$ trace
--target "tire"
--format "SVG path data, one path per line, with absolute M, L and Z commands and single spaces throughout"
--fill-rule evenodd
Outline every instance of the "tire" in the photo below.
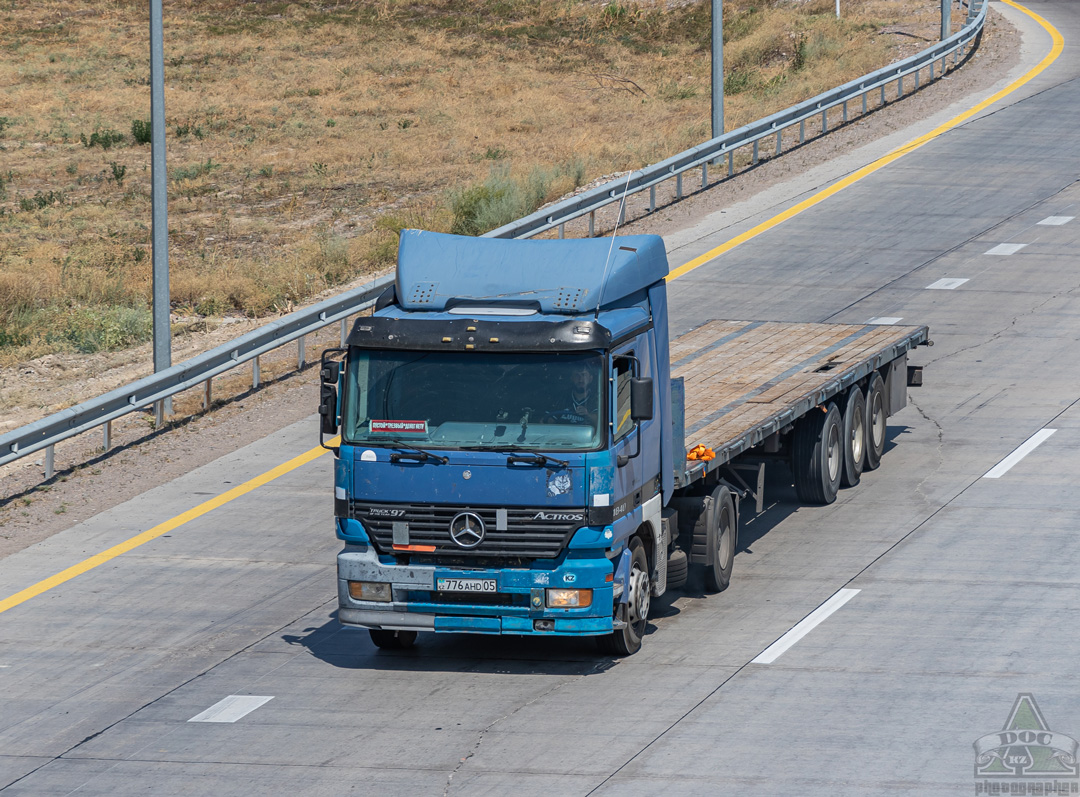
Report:
M 879 465 L 885 446 L 887 412 L 885 404 L 884 382 L 879 373 L 875 372 L 870 381 L 866 393 L 866 427 L 867 438 L 865 470 L 875 470 Z
M 608 654 L 618 656 L 626 656 L 634 654 L 640 649 L 647 624 L 651 598 L 651 589 L 647 559 L 644 547 L 640 538 L 634 536 L 630 541 L 631 561 L 629 582 L 625 587 L 629 592 L 627 604 L 616 604 L 616 616 L 623 612 L 624 627 L 598 639 L 599 649 Z
M 705 584 L 705 591 L 711 593 L 721 592 L 729 586 L 731 578 L 735 548 L 736 528 L 736 515 L 733 496 L 727 487 L 720 487 L 713 493 L 709 533 L 709 561 L 704 568 Z
M 369 633 L 372 641 L 378 648 L 386 650 L 398 650 L 412 647 L 415 643 L 417 636 L 417 632 L 413 631 L 390 630 L 376 629 L 369 629 Z
M 834 403 L 829 403 L 824 413 L 817 409 L 812 410 L 797 423 L 792 444 L 792 467 L 795 477 L 796 492 L 800 501 L 806 504 L 825 505 L 835 501 L 840 484 L 843 468 L 842 422 L 839 411 Z
M 685 586 L 688 578 L 689 567 L 687 554 L 681 550 L 676 550 L 669 553 L 667 565 L 667 589 L 672 590 L 679 589 Z
M 843 422 L 844 464 L 841 482 L 843 487 L 853 487 L 858 484 L 863 471 L 866 458 L 866 401 L 861 389 L 856 384 L 849 391 L 846 399 Z

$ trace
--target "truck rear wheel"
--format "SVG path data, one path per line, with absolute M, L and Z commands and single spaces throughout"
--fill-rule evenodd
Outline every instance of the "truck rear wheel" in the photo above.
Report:
M 735 547 L 735 533 L 736 517 L 733 496 L 727 487 L 719 487 L 714 494 L 714 499 L 711 507 L 712 517 L 708 533 L 715 538 L 709 541 L 708 549 L 711 557 L 704 570 L 706 591 L 714 593 L 723 591 L 730 585 Z
M 856 385 L 849 390 L 845 405 L 843 424 L 844 452 L 844 465 L 842 479 L 842 486 L 852 487 L 858 484 L 864 467 L 866 450 L 866 401 L 861 389 Z
M 389 650 L 398 650 L 412 647 L 415 643 L 417 636 L 417 632 L 413 631 L 374 629 L 369 629 L 369 633 L 372 641 L 378 648 Z
M 874 470 L 879 466 L 884 450 L 885 443 L 887 414 L 885 404 L 884 382 L 879 373 L 875 372 L 868 385 L 866 396 L 866 457 L 865 470 Z
M 628 599 L 626 605 L 618 604 L 616 608 L 616 618 L 621 610 L 626 614 L 621 618 L 625 626 L 597 639 L 601 650 L 609 655 L 623 656 L 632 655 L 640 649 L 647 624 L 651 594 L 648 563 L 644 547 L 640 538 L 634 537 L 630 539 L 631 563 L 628 583 L 625 587 Z
M 843 467 L 842 423 L 838 409 L 834 403 L 829 403 L 823 412 L 812 410 L 796 423 L 792 448 L 792 468 L 794 472 L 796 492 L 801 502 L 808 504 L 829 504 L 835 501 L 840 484 Z

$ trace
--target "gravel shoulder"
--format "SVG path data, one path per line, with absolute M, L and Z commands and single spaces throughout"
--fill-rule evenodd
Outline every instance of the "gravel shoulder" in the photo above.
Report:
M 214 381 L 214 400 L 209 411 L 202 410 L 202 390 L 194 390 L 175 398 L 175 420 L 155 430 L 152 413 L 135 412 L 113 423 L 113 450 L 103 453 L 101 430 L 91 431 L 56 447 L 56 476 L 43 482 L 43 453 L 34 454 L 0 469 L 0 557 L 9 555 L 297 421 L 312 416 L 318 400 L 317 369 L 312 366 L 323 347 L 337 344 L 338 331 L 335 325 L 307 344 L 308 366 L 297 370 L 297 348 L 289 345 L 261 359 L 263 386 L 252 391 L 250 366 Z M 1023 41 L 1020 31 L 993 7 L 979 52 L 962 68 L 903 99 L 735 177 L 673 203 L 661 194 L 658 211 L 622 227 L 622 232 L 668 234 L 684 231 L 723 209 L 752 202 L 817 167 L 927 120 L 962 101 L 972 105 L 987 95 L 1021 63 Z M 49 357 L 0 372 L 0 396 L 11 409 L 0 422 L 0 433 L 126 383 L 149 372 L 150 348 L 148 344 L 125 352 L 89 357 Z M 174 363 L 213 347 L 255 327 L 255 322 L 243 321 L 208 331 L 192 331 L 174 341 Z M 311 444 L 317 445 L 317 425 L 311 420 Z

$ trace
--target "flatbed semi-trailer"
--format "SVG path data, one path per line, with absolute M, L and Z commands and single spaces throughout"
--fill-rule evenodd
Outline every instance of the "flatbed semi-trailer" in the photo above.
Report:
M 680 487 L 760 446 L 775 454 L 780 434 L 811 409 L 845 397 L 852 385 L 863 384 L 868 390 L 873 372 L 882 372 L 880 391 L 869 398 L 873 405 L 869 422 L 871 467 L 876 467 L 884 445 L 885 418 L 905 406 L 908 379 L 921 380 L 921 371 L 915 367 L 909 377 L 906 352 L 928 342 L 928 327 L 813 323 L 759 322 L 713 320 L 685 333 L 671 342 L 671 371 L 677 397 L 683 404 L 683 435 L 686 449 L 701 444 L 716 454 L 711 460 L 690 460 L 677 483 Z
M 683 585 L 696 572 L 708 592 L 722 591 L 731 580 L 741 503 L 751 498 L 762 511 L 765 468 L 774 462 L 789 467 L 801 502 L 825 504 L 879 463 L 885 444 L 886 418 L 905 406 L 907 386 L 921 384 L 921 368 L 908 364 L 908 352 L 927 341 L 927 327 L 736 321 L 711 321 L 669 341 L 664 246 L 656 235 L 578 241 L 508 241 L 466 238 L 409 230 L 402 232 L 396 283 L 378 300 L 373 316 L 357 320 L 344 348 L 323 353 L 320 434 L 336 435 L 335 500 L 337 535 L 346 544 L 338 557 L 339 621 L 370 630 L 374 644 L 388 649 L 414 644 L 417 631 L 594 636 L 608 652 L 626 656 L 641 646 L 652 598 Z

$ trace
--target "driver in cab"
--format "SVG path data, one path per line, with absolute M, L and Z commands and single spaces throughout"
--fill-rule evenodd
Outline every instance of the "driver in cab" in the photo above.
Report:
M 550 413 L 544 421 L 554 423 L 596 426 L 598 418 L 597 408 L 599 404 L 597 397 L 596 375 L 594 370 L 585 363 L 579 363 L 574 366 L 571 372 L 571 388 L 564 396 L 564 400 L 559 404 L 560 408 Z

